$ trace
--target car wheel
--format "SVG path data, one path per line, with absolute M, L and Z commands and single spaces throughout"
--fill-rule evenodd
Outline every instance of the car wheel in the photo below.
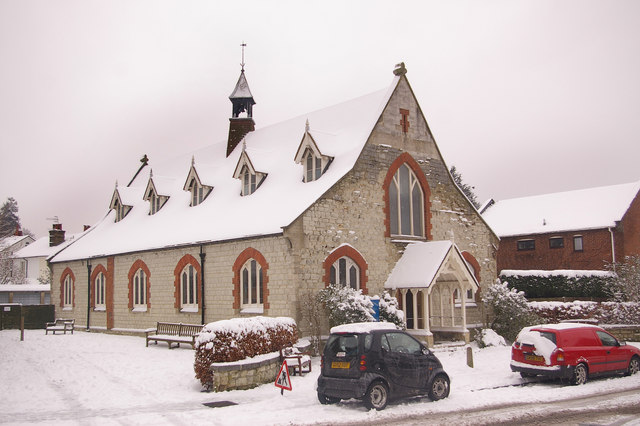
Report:
M 330 404 L 334 404 L 340 402 L 340 398 L 330 397 L 320 392 L 317 393 L 317 394 L 319 402 L 324 405 Z
M 588 371 L 586 365 L 580 362 L 575 368 L 572 375 L 571 380 L 571 384 L 576 385 L 581 385 L 587 382 L 588 375 Z
M 634 356 L 630 361 L 629 366 L 627 371 L 627 375 L 632 375 L 638 373 L 640 370 L 640 359 L 636 356 Z
M 368 389 L 365 395 L 364 402 L 367 408 L 370 409 L 383 410 L 386 406 L 388 402 L 388 387 L 382 382 L 378 381 L 371 384 Z
M 445 398 L 449 395 L 450 383 L 448 378 L 444 375 L 440 374 L 435 377 L 431 384 L 429 388 L 429 398 L 433 401 L 439 400 Z

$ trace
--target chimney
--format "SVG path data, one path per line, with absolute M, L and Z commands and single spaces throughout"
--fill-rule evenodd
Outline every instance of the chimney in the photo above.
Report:
M 65 232 L 62 228 L 62 224 L 57 223 L 53 224 L 53 228 L 49 231 L 50 237 L 49 243 L 50 247 L 57 246 L 65 241 Z
M 23 236 L 23 232 L 20 227 L 20 225 L 16 225 L 16 229 L 14 233 L 14 236 Z
M 226 156 L 228 157 L 234 149 L 243 139 L 246 135 L 248 133 L 255 130 L 255 124 L 252 118 L 230 118 L 230 123 Z
M 88 231 L 86 230 L 90 229 L 91 226 L 89 225 L 83 225 L 83 231 Z

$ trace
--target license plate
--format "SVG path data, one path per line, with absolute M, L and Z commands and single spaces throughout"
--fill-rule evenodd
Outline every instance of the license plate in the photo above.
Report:
M 332 362 L 331 364 L 331 368 L 336 369 L 349 369 L 350 367 L 350 362 Z
M 544 357 L 535 355 L 525 355 L 525 360 L 530 361 L 542 362 L 544 361 Z

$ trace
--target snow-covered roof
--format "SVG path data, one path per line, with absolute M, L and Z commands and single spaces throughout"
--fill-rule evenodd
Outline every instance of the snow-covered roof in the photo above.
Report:
M 447 280 L 454 281 L 460 279 L 468 283 L 471 289 L 477 290 L 477 282 L 473 274 L 469 269 L 457 246 L 448 240 L 440 241 L 419 242 L 409 244 L 389 276 L 384 287 L 392 289 L 401 288 L 428 288 L 441 276 Z
M 156 175 L 185 182 L 193 159 L 200 179 L 206 174 L 206 184 L 214 187 L 210 195 L 199 205 L 190 208 L 190 194 L 182 188 L 171 187 L 168 201 L 157 213 L 149 216 L 149 203 L 143 199 L 150 174 L 139 174 L 129 188 L 118 187 L 118 191 L 133 207 L 121 221 L 115 222 L 115 211 L 111 211 L 82 238 L 54 257 L 52 261 L 57 262 L 161 248 L 265 235 L 279 234 L 327 191 L 352 169 L 376 123 L 401 77 L 395 77 L 389 88 L 248 133 L 245 138 L 247 154 L 257 170 L 268 175 L 261 186 L 251 195 L 241 197 L 241 181 L 232 177 L 242 151 L 241 144 L 226 158 L 227 140 L 170 160 L 151 164 L 154 180 Z M 303 182 L 303 166 L 295 163 L 294 158 L 306 129 L 307 119 L 319 149 L 333 156 L 334 160 L 321 178 L 307 183 Z
M 21 242 L 26 239 L 28 239 L 31 241 L 35 240 L 30 236 L 28 235 L 24 235 L 18 236 L 13 235 L 0 239 L 0 250 L 4 250 L 17 244 Z
M 369 333 L 376 330 L 397 330 L 398 328 L 394 323 L 386 322 L 362 322 L 358 323 L 345 324 L 336 326 L 331 328 L 330 333 Z
M 484 212 L 483 217 L 499 237 L 602 228 L 614 227 L 622 218 L 640 189 L 640 181 L 630 183 L 592 188 L 504 200 L 498 201 Z
M 36 282 L 32 282 L 27 284 L 0 284 L 0 292 L 35 292 L 50 291 L 50 284 L 40 284 Z
M 67 246 L 86 233 L 87 231 L 83 232 L 66 236 L 65 241 L 58 245 L 51 247 L 50 245 L 50 240 L 48 235 L 38 239 L 34 242 L 14 253 L 14 257 L 19 258 L 50 257 Z

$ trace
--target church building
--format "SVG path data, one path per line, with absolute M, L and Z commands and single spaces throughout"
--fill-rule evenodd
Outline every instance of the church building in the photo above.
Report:
M 74 317 L 78 325 L 98 330 L 137 333 L 162 321 L 200 324 L 225 319 L 256 315 L 294 317 L 304 337 L 310 333 L 301 317 L 302 302 L 330 284 L 349 286 L 372 296 L 387 290 L 398 298 L 406 317 L 407 329 L 421 340 L 433 345 L 434 338 L 469 338 L 469 328 L 481 326 L 483 316 L 479 293 L 496 279 L 496 251 L 499 239 L 454 183 L 407 78 L 405 64 L 397 64 L 388 88 L 267 127 L 256 128 L 254 120 L 255 101 L 243 68 L 232 94 L 228 139 L 170 161 L 145 160 L 129 185 L 116 185 L 105 217 L 50 260 L 52 267 L 51 301 L 56 304 L 56 317 Z

